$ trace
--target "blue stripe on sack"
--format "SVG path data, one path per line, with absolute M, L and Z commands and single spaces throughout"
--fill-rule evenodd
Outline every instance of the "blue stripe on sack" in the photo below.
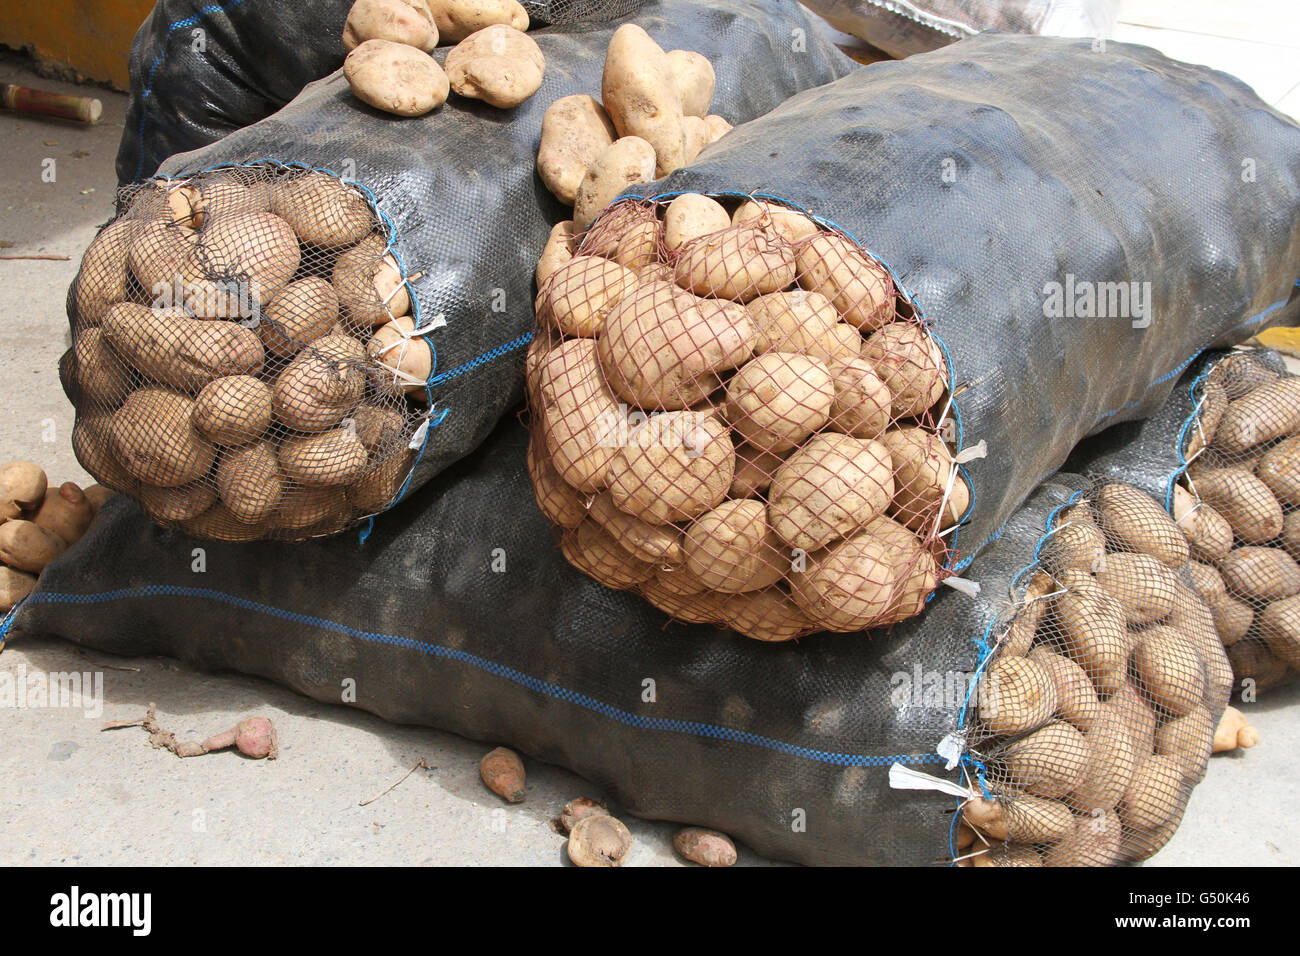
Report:
M 162 585 L 155 585 L 88 594 L 37 592 L 27 599 L 34 604 L 94 605 L 145 597 L 175 597 L 208 599 L 290 622 L 336 632 L 373 643 L 381 643 L 418 651 L 426 655 L 460 662 L 513 682 L 529 690 L 588 709 L 607 718 L 635 728 L 726 740 L 764 748 L 817 762 L 843 766 L 886 767 L 893 763 L 926 764 L 942 762 L 938 754 L 859 755 L 812 749 L 784 742 L 768 737 L 715 724 L 639 715 L 467 652 L 400 636 L 366 631 L 326 619 L 281 609 L 212 589 Z
M 480 366 L 529 344 L 537 333 L 535 329 L 526 332 L 512 340 L 501 344 L 459 366 L 432 377 L 427 384 L 431 388 L 472 371 Z
M 1185 472 L 1190 463 L 1184 457 L 1185 440 L 1188 432 L 1197 420 L 1198 414 L 1199 402 L 1196 397 L 1197 390 L 1201 383 L 1206 381 L 1212 370 L 1207 368 L 1189 385 L 1189 396 L 1193 404 L 1193 409 L 1179 431 L 1176 450 L 1180 464 L 1179 468 L 1169 477 L 1166 488 L 1165 499 L 1166 510 L 1172 515 L 1174 490 L 1178 478 Z

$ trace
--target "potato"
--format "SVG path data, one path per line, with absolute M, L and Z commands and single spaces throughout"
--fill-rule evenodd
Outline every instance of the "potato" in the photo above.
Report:
M 415 319 L 409 316 L 403 316 L 377 329 L 366 344 L 367 355 L 375 362 L 389 369 L 380 376 L 381 388 L 387 395 L 425 396 L 427 382 L 432 372 L 433 355 L 428 342 L 424 337 L 410 334 L 415 330 Z
M 469 35 L 447 54 L 444 66 L 451 89 L 461 96 L 482 100 L 490 105 L 504 109 L 513 108 L 528 99 L 540 88 L 545 68 L 545 58 L 537 43 L 524 33 L 506 24 L 494 24 Z
M 1040 867 L 1044 866 L 1042 855 L 1033 846 L 1013 845 L 997 846 L 988 852 L 975 857 L 973 865 L 977 867 Z
M 681 533 L 673 525 L 654 525 L 641 520 L 618 509 L 610 493 L 606 491 L 595 496 L 585 511 L 626 550 L 638 559 L 660 567 L 681 565 L 685 559 L 682 546 Z
M 1193 590 L 1209 605 L 1226 596 L 1226 586 L 1220 573 L 1213 566 L 1193 560 L 1188 563 L 1188 571 L 1192 581 Z
M 1189 642 L 1204 665 L 1206 681 L 1206 701 L 1216 705 L 1227 701 L 1232 692 L 1232 674 L 1221 638 L 1218 634 L 1213 613 L 1192 589 L 1180 584 L 1174 610 L 1167 620 L 1168 624 L 1176 629 Z
M 673 198 L 664 211 L 664 245 L 669 250 L 675 250 L 690 241 L 727 229 L 731 226 L 730 215 L 724 207 L 712 198 L 696 193 L 685 193 Z
M 886 431 L 881 437 L 890 453 L 893 466 L 895 487 L 890 512 L 894 518 L 915 531 L 926 532 L 932 529 L 953 469 L 952 457 L 943 441 L 935 434 L 921 427 L 909 426 Z
M 539 508 L 551 523 L 562 528 L 574 528 L 586 517 L 587 511 L 583 497 L 573 488 L 565 483 L 556 470 L 545 450 L 538 441 L 532 440 L 529 444 L 526 459 L 535 497 Z
M 1082 667 L 1102 694 L 1114 693 L 1124 680 L 1130 643 L 1123 606 L 1093 581 L 1089 574 L 1066 570 L 1059 576 L 1061 585 L 1065 590 L 1054 599 L 1053 614 L 1065 649 L 1071 659 Z
M 861 356 L 871 363 L 893 396 L 892 412 L 895 418 L 918 416 L 934 405 L 942 395 L 947 384 L 947 366 L 938 344 L 922 326 L 909 322 L 895 322 L 868 336 L 861 350 Z
M 1270 490 L 1277 501 L 1283 505 L 1292 507 L 1300 505 L 1300 434 L 1285 439 L 1268 450 L 1257 462 L 1255 470 L 1256 475 Z
M 290 358 L 302 347 L 329 333 L 339 318 L 340 310 L 339 299 L 332 284 L 324 279 L 313 276 L 290 282 L 269 302 L 263 311 L 257 330 L 266 351 L 280 358 Z
M 58 534 L 31 521 L 22 519 L 10 519 L 0 525 L 0 562 L 16 570 L 37 573 L 66 550 L 68 545 Z
M 607 313 L 639 282 L 636 273 L 616 263 L 598 256 L 578 255 L 560 267 L 538 295 L 536 309 L 539 323 L 553 327 L 565 335 L 594 338 L 601 332 Z
M 562 343 L 546 355 L 538 371 L 535 404 L 540 413 L 540 425 L 546 449 L 561 479 L 579 492 L 591 493 L 606 487 L 610 464 L 619 452 L 618 429 L 624 419 L 617 400 L 606 385 L 596 358 L 596 343 L 589 339 L 574 339 Z
M 525 8 L 515 0 L 428 0 L 428 5 L 439 33 L 441 43 L 457 43 L 474 33 L 494 24 L 506 24 L 519 31 L 526 31 L 529 27 L 529 17 Z
M 284 492 L 284 481 L 274 448 L 270 442 L 259 442 L 243 447 L 224 450 L 217 466 L 216 481 L 219 497 L 231 513 L 245 523 L 255 523 L 270 518 L 280 505 Z
M 813 624 L 784 591 L 777 587 L 770 587 L 759 590 L 730 595 L 722 604 L 723 617 L 727 625 L 745 637 L 771 643 L 791 640 L 813 629 Z
M 73 349 L 73 367 L 75 371 L 76 404 L 89 403 L 103 410 L 111 409 L 120 404 L 134 384 L 132 372 L 108 345 L 101 328 L 89 327 L 81 330 L 75 335 Z
M 783 238 L 793 244 L 819 233 L 821 228 L 804 213 L 774 203 L 753 199 L 742 201 L 732 215 L 732 224 L 736 226 L 746 226 L 757 228 L 766 233 Z M 829 292 L 824 298 L 830 298 Z
M 1139 687 L 1151 702 L 1173 717 L 1184 716 L 1204 700 L 1206 692 L 1205 668 L 1195 649 L 1185 636 L 1173 628 L 1161 625 L 1142 631 L 1132 657 L 1133 668 Z
M 864 332 L 874 332 L 894 319 L 894 289 L 892 280 L 883 266 L 865 254 L 851 239 L 835 233 L 821 232 L 800 245 L 797 256 L 798 282 L 801 287 L 825 295 L 844 319 Z
M 19 571 L 0 564 L 0 611 L 8 611 L 29 595 L 35 588 L 38 580 L 36 575 Z
M 1225 647 L 1229 646 L 1244 637 L 1253 623 L 1254 613 L 1250 606 L 1229 596 L 1225 596 L 1209 604 L 1216 628 Z
M 684 164 L 692 164 L 703 149 L 710 141 L 710 133 L 706 122 L 702 118 L 694 116 L 683 116 L 684 147 Z
M 745 305 L 756 331 L 755 352 L 760 353 L 781 351 L 809 354 L 820 345 L 821 337 L 830 334 L 839 322 L 838 315 L 829 301 L 820 294 L 797 290 L 768 293 L 752 299 Z
M 361 405 L 347 418 L 343 420 L 342 425 L 351 427 L 359 440 L 372 455 L 378 452 L 385 455 L 395 449 L 399 449 L 405 446 L 407 440 L 405 422 L 402 414 L 395 409 L 378 407 L 371 405 Z
M 155 381 L 186 392 L 195 393 L 212 380 L 228 375 L 255 374 L 262 369 L 265 357 L 262 344 L 253 330 L 233 322 L 192 319 L 177 310 L 156 310 L 132 303 L 120 303 L 108 311 L 103 324 L 103 333 L 115 352 L 143 375 Z
M 14 461 L 0 466 L 0 521 L 21 517 L 23 511 L 34 509 L 44 501 L 48 485 L 47 477 L 41 466 L 29 461 Z
M 824 363 L 804 355 L 784 352 L 767 352 L 746 363 L 727 385 L 726 398 L 727 416 L 737 434 L 754 447 L 778 454 L 794 448 L 828 422 L 834 399 L 834 382 Z
M 570 833 L 566 848 L 570 861 L 579 867 L 620 867 L 631 848 L 633 840 L 625 825 L 610 815 L 593 815 L 578 821 Z
M 1193 430 L 1184 456 L 1186 460 L 1190 460 L 1212 442 L 1215 432 L 1229 401 L 1226 390 L 1218 383 L 1207 381 L 1204 387 L 1203 395 L 1197 427 Z
M 181 522 L 181 527 L 187 533 L 197 538 L 234 542 L 245 542 L 264 538 L 271 527 L 265 523 L 248 524 L 242 521 L 232 514 L 222 502 L 218 501 L 199 516 Z
M 369 466 L 362 476 L 344 488 L 346 502 L 351 508 L 364 515 L 378 512 L 395 503 L 412 469 L 417 452 L 413 449 L 403 449 L 377 461 L 373 455 Z M 302 495 L 300 490 L 295 492 L 294 503 L 297 508 L 302 508 Z M 318 489 L 306 489 L 310 493 L 316 493 Z
M 680 96 L 681 109 L 684 116 L 705 118 L 714 93 L 716 81 L 713 66 L 706 57 L 696 52 L 683 50 L 672 50 L 667 52 L 666 57 Z
M 695 405 L 720 386 L 720 374 L 745 362 L 752 353 L 754 330 L 747 313 L 739 305 L 696 298 L 672 285 L 653 281 L 642 283 L 622 296 L 607 316 L 596 346 L 600 365 L 614 393 L 639 408 L 679 409 Z
M 161 487 L 150 485 L 140 485 L 138 492 L 138 499 L 141 506 L 156 521 L 166 523 L 183 522 L 200 516 L 211 507 L 217 498 L 217 491 L 206 478 L 176 487 Z
M 1087 768 L 1089 749 L 1082 734 L 1068 723 L 1056 720 L 1035 731 L 995 750 L 993 759 L 1001 765 L 1008 782 L 1032 795 L 1053 799 L 1063 797 L 1083 782 Z
M 807 555 L 805 571 L 795 570 L 790 576 L 793 597 L 796 604 L 822 628 L 844 632 L 860 630 L 890 621 L 899 614 L 916 613 L 918 596 L 921 602 L 936 586 L 936 567 L 932 554 L 922 549 L 910 531 L 882 515 L 857 534 L 816 553 Z
M 138 484 L 138 479 L 125 469 L 114 450 L 111 439 L 111 414 L 88 414 L 82 413 L 77 416 L 71 438 L 74 453 L 79 463 L 103 485 L 116 491 L 133 492 Z
M 779 291 L 791 285 L 795 278 L 795 250 L 787 241 L 751 226 L 733 226 L 685 242 L 679 247 L 675 268 L 676 284 L 699 295 L 747 302 L 757 296 Z
M 626 445 L 616 450 L 608 471 L 609 489 L 618 508 L 651 524 L 665 524 L 691 519 L 718 505 L 726 496 L 734 474 L 734 449 L 725 424 L 717 416 L 700 411 L 682 410 L 655 415 L 630 430 Z
M 1199 781 L 1205 773 L 1211 753 L 1215 734 L 1216 721 L 1204 706 L 1197 706 L 1184 716 L 1171 719 L 1160 726 L 1156 734 L 1155 755 L 1172 757 L 1177 763 L 1183 780 L 1192 783 Z
M 1053 842 L 1066 836 L 1073 828 L 1074 818 L 1065 804 L 1052 800 L 1016 793 L 1001 799 L 976 798 L 964 804 L 962 812 L 965 821 L 992 839 L 1016 843 L 1042 843 Z
M 1275 657 L 1293 668 L 1300 669 L 1300 595 L 1274 601 L 1259 612 L 1259 634 Z
M 1227 520 L 1206 502 L 1198 502 L 1190 493 L 1180 486 L 1175 486 L 1173 515 L 1179 528 L 1183 531 L 1194 556 L 1212 561 L 1223 557 L 1230 551 L 1233 543 L 1233 531 Z
M 171 208 L 176 213 L 175 220 L 185 223 L 197 231 L 228 215 L 270 212 L 274 186 L 268 181 L 249 180 L 247 176 L 235 170 L 220 170 L 195 179 L 191 184 L 171 193 Z M 189 219 L 184 220 L 185 205 L 189 205 Z M 175 202 L 178 194 L 184 195 L 184 202 Z
M 1178 760 L 1171 755 L 1151 755 L 1139 759 L 1130 783 L 1118 808 L 1119 817 L 1125 826 L 1135 829 L 1152 829 L 1174 818 L 1181 810 L 1185 794 L 1182 774 Z
M 587 168 L 575 194 L 573 219 L 577 228 L 585 230 L 602 210 L 612 202 L 630 185 L 650 181 L 654 178 L 655 148 L 646 140 L 638 136 L 624 135 L 599 153 Z
M 728 495 L 733 498 L 752 498 L 766 496 L 773 477 L 784 460 L 779 456 L 743 443 L 736 447 L 736 461 L 732 484 Z
M 583 238 L 581 248 L 583 254 L 598 255 L 612 260 L 641 274 L 653 265 L 660 271 L 666 269 L 669 274 L 661 279 L 672 283 L 672 267 L 658 261 L 659 247 L 661 243 L 663 226 L 658 217 L 654 206 L 628 200 L 617 203 L 601 213 Z
M 1229 403 L 1215 432 L 1214 446 L 1227 455 L 1240 454 L 1256 446 L 1300 432 L 1300 378 L 1283 378 L 1262 384 L 1247 394 Z
M 1285 515 L 1283 527 L 1279 542 L 1292 558 L 1300 558 L 1300 510 Z
M 813 435 L 804 445 L 778 467 L 770 488 L 768 512 L 772 527 L 781 540 L 793 548 L 814 551 L 863 528 L 885 511 L 894 493 L 894 477 L 889 448 L 883 442 L 833 433 Z
M 349 322 L 357 326 L 380 326 L 411 311 L 410 295 L 393 255 L 385 252 L 387 247 L 383 238 L 377 235 L 368 235 L 354 246 L 339 255 L 332 270 L 332 283 L 339 300 L 340 311 Z
M 359 478 L 367 469 L 368 457 L 365 448 L 349 429 L 338 428 L 317 434 L 282 440 L 278 450 L 279 465 L 285 477 L 305 485 L 347 485 Z
M 1248 471 L 1234 467 L 1199 472 L 1195 480 L 1195 487 L 1201 498 L 1220 513 L 1227 520 L 1237 538 L 1248 544 L 1263 544 L 1276 538 L 1281 534 L 1284 520 L 1281 507 L 1265 483 Z
M 355 0 L 349 12 L 343 29 L 343 44 L 350 51 L 367 40 L 380 39 L 411 46 L 430 54 L 435 49 L 439 40 L 438 31 L 425 0 Z
M 640 560 L 620 545 L 612 535 L 594 521 L 584 521 L 575 530 L 565 532 L 561 541 L 562 553 L 574 567 L 608 587 L 615 589 L 626 589 L 648 580 L 654 575 L 654 567 L 651 563 Z
M 575 231 L 576 227 L 572 220 L 567 220 L 553 226 L 535 271 L 535 280 L 539 291 L 552 274 L 572 260 L 576 243 Z
M 1050 867 L 1098 867 L 1111 865 L 1119 859 L 1122 851 L 1123 826 L 1113 810 L 1106 810 L 1100 814 L 1075 817 L 1072 833 L 1046 847 L 1043 854 L 1043 865 Z
M 1154 748 L 1157 719 L 1156 713 L 1132 683 L 1125 681 L 1119 688 L 1102 706 L 1106 712 L 1115 714 L 1123 721 L 1127 729 L 1136 754 L 1142 756 L 1151 754 Z
M 278 375 L 272 387 L 274 416 L 287 428 L 307 432 L 320 432 L 334 427 L 361 402 L 366 382 L 367 354 L 360 342 L 350 336 L 330 334 L 315 341 L 303 349 Z
M 1127 623 L 1133 627 L 1140 627 L 1165 618 L 1173 611 L 1177 599 L 1178 579 L 1173 572 L 1150 555 L 1142 553 L 1120 552 L 1106 555 L 1104 565 L 1095 575 L 1097 582 L 1119 601 L 1124 609 Z
M 238 213 L 216 217 L 203 230 L 194 249 L 182 266 L 183 277 L 193 283 L 216 283 L 217 293 L 205 292 L 202 308 L 191 307 L 197 316 L 207 318 L 238 318 L 244 316 L 242 295 L 252 296 L 264 307 L 287 285 L 297 270 L 300 259 L 298 239 L 290 223 L 272 213 Z M 232 291 L 224 286 L 232 275 L 238 277 L 239 291 Z
M 170 293 L 179 278 L 183 278 L 182 269 L 197 245 L 197 234 L 192 228 L 159 220 L 137 222 L 130 238 L 128 261 L 130 270 L 152 301 Z
M 684 139 L 682 103 L 671 60 L 642 28 L 633 24 L 624 24 L 615 32 L 608 45 L 602 78 L 601 99 L 620 136 L 635 136 L 647 141 L 655 155 L 655 169 L 651 178 L 664 176 L 684 165 Z
M 1223 388 L 1228 399 L 1234 401 L 1243 397 L 1260 386 L 1277 380 L 1279 376 L 1278 372 L 1259 361 L 1259 357 L 1249 351 L 1231 352 L 1222 358 L 1211 371 L 1207 381 Z
M 710 135 L 710 142 L 715 142 L 735 127 L 720 116 L 715 114 L 711 114 L 705 117 L 705 123 Z
M 1044 542 L 1040 552 L 1040 560 L 1044 567 L 1058 574 L 1070 569 L 1087 572 L 1095 572 L 1104 567 L 1108 558 L 1105 552 L 1105 536 L 1093 519 L 1086 503 L 1081 503 L 1062 510 L 1053 523 L 1053 530 Z
M 1137 759 L 1126 724 L 1115 713 L 1103 712 L 1083 736 L 1087 749 L 1083 779 L 1065 798 L 1066 804 L 1078 813 L 1091 814 L 1099 810 L 1113 809 L 1123 797 L 1133 776 Z
M 1022 656 L 1028 653 L 1038 627 L 1050 603 L 1047 596 L 1056 590 L 1056 584 L 1048 574 L 1040 571 L 1035 574 L 1018 605 L 1014 617 L 1000 640 L 1003 655 Z
M 1133 486 L 1118 482 L 1108 483 L 1097 492 L 1093 507 L 1099 525 L 1116 549 L 1150 554 L 1169 567 L 1179 571 L 1189 559 L 1188 544 L 1182 533 L 1162 507 L 1153 499 Z
M 202 435 L 214 444 L 231 446 L 245 444 L 258 438 L 270 427 L 273 401 L 271 389 L 257 378 L 246 375 L 217 378 L 203 387 L 196 398 L 191 425 Z
M 1046 723 L 1056 711 L 1058 705 L 1056 685 L 1052 673 L 1037 661 L 1027 657 L 1009 656 L 996 658 L 986 667 L 979 695 L 979 716 L 983 727 L 993 734 L 1018 734 L 1037 729 Z
M 1092 683 L 1085 671 L 1075 662 L 1044 645 L 1040 645 L 1029 651 L 1028 658 L 1049 674 L 1055 689 L 1055 714 L 1085 734 L 1091 731 L 1102 718 L 1103 709 Z M 1012 659 L 1004 656 L 1003 661 Z
M 118 219 L 103 228 L 91 243 L 83 256 L 72 293 L 76 319 L 79 325 L 79 334 L 84 334 L 86 327 L 98 324 L 111 306 L 126 299 L 130 272 L 128 254 L 141 223 L 134 219 Z
M 791 563 L 767 522 L 766 510 L 762 502 L 750 499 L 724 501 L 715 508 L 699 516 L 686 531 L 682 548 L 688 570 L 710 589 L 726 593 L 736 593 L 760 590 L 780 581 Z
M 67 544 L 73 544 L 84 535 L 94 516 L 95 510 L 80 487 L 74 482 L 65 482 L 57 489 L 47 488 L 44 498 L 32 519 L 36 525 L 57 535 Z
M 1278 685 L 1286 678 L 1288 671 L 1286 663 L 1279 659 L 1262 640 L 1250 638 L 1233 644 L 1227 651 L 1238 686 L 1244 686 L 1241 682 L 1248 679 L 1254 682 L 1255 688 L 1262 689 Z
M 421 116 L 442 105 L 451 91 L 447 75 L 437 61 L 417 48 L 381 39 L 373 39 L 363 42 L 346 55 L 343 66 L 345 76 L 355 96 L 372 107 L 398 116 L 411 117 Z
M 655 607 L 676 620 L 691 623 L 715 624 L 720 626 L 724 625 L 723 604 L 727 597 L 714 592 L 698 590 L 688 593 L 680 593 L 674 584 L 678 578 L 689 577 L 689 573 L 683 569 L 670 572 L 662 572 L 647 581 L 637 585 L 638 593 Z M 731 597 L 750 597 L 748 593 Z
M 131 475 L 143 482 L 164 487 L 174 487 L 186 484 L 207 474 L 216 458 L 215 448 L 191 426 L 195 403 L 186 396 L 164 389 L 150 387 L 133 392 L 112 416 L 109 428 L 109 435 L 115 457 Z
M 1264 602 L 1277 601 L 1300 593 L 1300 566 L 1284 551 L 1277 548 L 1254 546 L 1243 546 L 1232 551 L 1220 561 L 1219 567 L 1229 594 L 1236 598 Z
M 578 189 L 588 169 L 599 155 L 619 137 L 604 109 L 596 99 L 586 94 L 575 94 L 557 99 L 547 109 L 543 117 L 540 143 L 537 159 L 538 174 L 543 183 L 559 201 L 568 206 L 575 204 Z

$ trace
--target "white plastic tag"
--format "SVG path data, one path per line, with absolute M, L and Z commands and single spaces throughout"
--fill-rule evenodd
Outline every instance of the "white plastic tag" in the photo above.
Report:
M 944 793 L 961 798 L 969 798 L 971 794 L 968 789 L 959 784 L 917 771 L 896 762 L 889 767 L 889 784 L 892 789 L 917 790 L 929 790 Z
M 416 429 L 409 443 L 408 447 L 413 450 L 418 450 L 423 446 L 429 426 L 429 420 L 427 417 Z
M 946 760 L 945 769 L 952 770 L 959 762 L 962 754 L 965 750 L 965 739 L 960 733 L 953 732 L 946 735 L 941 739 L 936 747 L 936 753 Z
M 980 584 L 973 580 L 957 576 L 951 576 L 943 579 L 942 583 L 968 596 L 973 598 L 979 595 L 981 588 Z
M 955 455 L 953 460 L 959 464 L 964 464 L 972 460 L 986 458 L 988 453 L 987 443 L 982 438 L 977 444 L 963 449 Z

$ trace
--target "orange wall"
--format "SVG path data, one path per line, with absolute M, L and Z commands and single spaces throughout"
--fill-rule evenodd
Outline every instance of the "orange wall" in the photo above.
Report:
M 33 47 L 38 56 L 68 65 L 92 80 L 107 81 L 121 89 L 129 87 L 127 59 L 134 34 L 153 6 L 153 0 L 0 0 L 0 42 L 14 48 Z

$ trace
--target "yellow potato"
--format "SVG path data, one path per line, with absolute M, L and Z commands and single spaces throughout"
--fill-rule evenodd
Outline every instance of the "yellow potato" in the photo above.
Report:
M 639 25 L 625 24 L 617 28 L 608 45 L 602 78 L 601 99 L 619 135 L 640 137 L 649 144 L 655 156 L 653 175 L 662 177 L 684 165 L 684 139 L 682 103 L 671 61 L 668 56 Z
M 939 400 L 947 385 L 947 368 L 940 347 L 926 329 L 912 322 L 895 322 L 881 328 L 866 339 L 861 351 L 862 357 L 870 362 L 893 396 L 892 414 L 897 418 L 921 415 Z
M 727 385 L 727 416 L 736 433 L 753 446 L 777 454 L 794 448 L 828 422 L 834 399 L 834 382 L 824 363 L 799 353 L 770 352 L 758 356 L 743 366 Z
M 705 118 L 714 93 L 716 81 L 713 66 L 705 56 L 696 52 L 684 50 L 667 51 L 666 58 L 676 82 L 676 87 L 679 92 L 682 112 L 686 116 Z
M 411 46 L 428 53 L 435 49 L 439 40 L 438 31 L 425 0 L 356 0 L 348 13 L 343 32 L 343 42 L 346 49 L 351 50 L 366 40 L 382 39 Z
M 687 569 L 710 589 L 725 593 L 737 593 L 761 590 L 780 581 L 790 567 L 790 558 L 768 524 L 766 510 L 762 502 L 750 499 L 724 501 L 695 519 L 685 533 L 682 549 Z
M 545 59 L 537 43 L 524 33 L 506 24 L 493 24 L 469 35 L 448 53 L 444 65 L 451 89 L 461 96 L 482 100 L 490 105 L 504 109 L 513 108 L 528 99 L 540 88 L 545 68 Z
M 664 245 L 669 250 L 676 250 L 689 241 L 721 231 L 731 226 L 730 216 L 724 207 L 712 198 L 696 193 L 686 193 L 673 198 L 664 211 Z
M 624 135 L 597 154 L 588 167 L 575 194 L 573 220 L 578 229 L 587 229 L 601 212 L 626 189 L 633 184 L 651 181 L 654 177 L 655 151 L 651 143 L 639 136 Z
M 893 283 L 884 267 L 864 253 L 852 240 L 838 234 L 826 232 L 820 233 L 799 245 L 797 257 L 798 281 L 802 288 L 825 295 L 844 319 L 864 332 L 874 332 L 894 319 L 894 290 Z
M 768 512 L 772 527 L 781 540 L 793 548 L 814 551 L 863 528 L 884 512 L 895 490 L 889 447 L 873 439 L 859 439 L 835 433 L 815 435 L 778 467 L 770 487 Z
M 785 289 L 794 281 L 796 270 L 796 250 L 785 240 L 750 226 L 733 226 L 689 240 L 679 247 L 675 268 L 676 283 L 698 295 L 747 302 L 755 297 Z
M 271 389 L 254 376 L 240 375 L 222 377 L 207 384 L 197 395 L 191 422 L 194 428 L 207 439 L 217 445 L 234 446 L 250 442 L 260 437 L 270 427 L 273 410 L 273 399 Z
M 474 33 L 494 24 L 506 24 L 519 31 L 526 31 L 529 27 L 529 17 L 525 8 L 515 0 L 428 0 L 428 5 L 438 31 L 440 43 L 457 43 Z
M 605 258 L 591 255 L 579 255 L 557 268 L 537 297 L 536 310 L 539 323 L 554 328 L 565 335 L 594 338 L 601 332 L 606 316 L 622 297 L 636 287 L 639 278 L 635 272 Z
M 146 483 L 166 487 L 185 485 L 208 473 L 216 457 L 215 447 L 193 428 L 191 422 L 195 403 L 186 396 L 160 388 L 145 388 L 132 393 L 112 416 L 109 431 L 114 456 L 132 476 Z
M 568 206 L 574 205 L 579 187 L 588 169 L 599 155 L 614 142 L 618 134 L 604 109 L 594 97 L 584 94 L 576 94 L 556 99 L 547 109 L 543 117 L 540 144 L 537 159 L 538 174 L 544 184 L 558 200 Z
M 451 91 L 448 77 L 435 59 L 417 48 L 381 39 L 373 39 L 363 42 L 346 55 L 343 66 L 344 74 L 356 98 L 375 108 L 404 118 L 421 116 L 442 105 Z
M 579 492 L 590 493 L 606 487 L 610 463 L 619 452 L 619 426 L 624 420 L 617 400 L 606 385 L 596 358 L 595 342 L 590 339 L 574 339 L 561 343 L 541 360 L 533 387 L 546 449 L 561 479 Z

